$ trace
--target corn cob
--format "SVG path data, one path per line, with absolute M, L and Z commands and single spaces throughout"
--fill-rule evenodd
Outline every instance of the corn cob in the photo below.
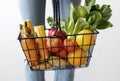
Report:
M 34 31 L 37 33 L 38 37 L 42 37 L 46 36 L 45 29 L 43 25 L 39 25 L 34 27 Z

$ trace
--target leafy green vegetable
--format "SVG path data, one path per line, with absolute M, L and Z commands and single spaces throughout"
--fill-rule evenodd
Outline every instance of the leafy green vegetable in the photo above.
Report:
M 95 11 L 100 11 L 100 5 L 98 4 L 94 4 L 96 5 L 91 6 L 90 12 Z
M 80 6 L 77 6 L 74 10 L 74 17 L 75 23 L 79 17 L 85 18 L 88 14 L 88 12 L 86 8 L 82 6 L 78 5 Z
M 72 3 L 70 5 L 70 14 L 68 18 L 65 22 L 60 21 L 61 25 L 61 27 L 65 30 L 66 34 L 70 35 L 72 34 L 76 34 L 80 31 L 84 29 L 89 29 L 93 31 L 97 29 L 100 30 L 108 28 L 113 26 L 111 22 L 109 22 L 109 20 L 112 15 L 112 8 L 111 10 L 110 5 L 107 5 L 105 4 L 101 6 L 100 5 L 95 3 L 97 1 L 95 0 L 85 0 L 85 2 L 84 6 L 80 5 L 79 5 L 75 7 L 74 7 Z M 50 22 L 52 23 L 48 23 L 51 24 L 55 24 L 54 22 Z M 52 19 L 49 20 L 52 21 Z
M 95 5 L 96 0 L 85 0 L 85 6 L 90 6 Z
M 67 21 L 65 23 L 65 27 L 64 27 L 66 34 L 68 31 L 68 26 L 70 19 L 70 17 L 68 17 Z
M 104 19 L 109 20 L 110 16 L 111 18 L 112 12 L 111 14 L 112 11 L 110 7 L 110 5 L 102 5 L 102 6 L 100 10 L 101 13 Z
M 92 6 L 95 5 L 96 0 L 85 0 L 84 7 L 88 10 L 86 11 L 90 12 Z
M 53 17 L 48 17 L 47 20 L 47 22 L 51 27 L 56 26 L 56 22 L 55 22 Z M 65 24 L 65 21 L 60 20 L 60 27 L 64 28 Z
M 47 19 L 47 23 L 51 26 L 53 26 L 55 24 L 54 19 L 53 17 L 48 17 Z
M 87 22 L 91 25 L 93 25 L 97 20 L 102 18 L 102 16 L 100 12 L 96 11 L 91 11 L 93 12 L 90 12 L 87 18 Z
M 74 28 L 74 21 L 75 20 L 71 19 L 70 20 L 68 23 L 68 29 L 67 27 L 68 31 L 67 34 L 71 34 Z
M 97 20 L 93 26 L 94 28 L 99 29 L 105 29 L 109 27 L 112 27 L 113 26 L 112 23 L 111 23 L 108 21 L 104 19 L 100 19 L 98 20 Z
M 84 18 L 79 18 L 75 24 L 74 30 L 73 30 L 72 34 L 76 34 L 80 31 L 85 28 L 89 28 L 89 23 L 85 21 L 87 20 Z
M 67 20 L 65 24 L 65 30 L 67 34 L 72 34 L 74 30 L 75 33 L 76 29 L 80 29 L 78 27 L 79 24 L 80 26 L 79 22 L 82 22 L 78 19 L 81 18 L 85 18 L 88 14 L 88 13 L 85 7 L 81 6 L 80 5 L 74 8 L 73 4 L 71 4 L 70 7 L 70 15 Z
M 68 23 L 67 30 L 68 30 L 67 34 L 71 34 L 74 28 L 74 19 L 73 18 L 74 8 L 73 4 L 71 4 L 70 9 L 70 14 L 69 21 L 66 23 Z

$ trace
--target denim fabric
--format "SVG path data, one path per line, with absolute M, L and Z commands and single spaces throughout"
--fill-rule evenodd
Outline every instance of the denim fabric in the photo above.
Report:
M 74 69 L 67 69 L 65 70 L 59 70 L 55 71 L 55 74 L 54 81 L 74 81 Z
M 55 70 L 55 74 L 54 81 L 74 81 L 74 76 L 75 68 L 74 70 L 70 64 L 68 64 L 67 67 L 67 69 L 61 70 Z M 58 68 L 56 67 L 55 67 L 56 69 Z M 69 68 L 69 69 L 68 70 L 68 68 Z M 71 68 L 71 69 L 70 70 L 70 68 Z
M 68 17 L 70 13 L 69 14 L 70 10 L 70 3 L 73 3 L 74 6 L 80 5 L 81 1 L 82 0 L 59 0 L 60 4 L 60 16 L 61 20 L 65 21 Z
M 45 78 L 44 71 L 31 71 L 31 70 L 28 64 L 27 60 L 24 61 L 25 67 L 25 75 L 26 81 L 45 81 L 45 79 L 44 76 Z
M 41 25 L 39 24 L 44 25 L 45 25 L 45 12 L 46 0 L 18 0 L 18 2 L 21 14 L 23 20 L 30 19 L 31 20 L 33 25 L 35 26 L 36 25 Z
M 31 23 L 35 26 L 36 25 L 42 24 L 40 25 L 45 25 L 45 12 L 46 0 L 18 0 L 21 14 L 23 20 L 29 19 L 33 22 Z M 31 71 L 28 65 L 27 61 L 25 61 L 25 69 L 26 81 L 45 81 L 44 76 L 45 72 L 44 74 L 44 71 Z M 80 0 L 60 0 L 60 16 L 62 20 L 66 20 L 69 14 L 70 6 L 71 1 L 74 5 L 75 6 L 76 6 L 80 4 Z M 59 70 L 55 71 L 55 76 L 54 81 L 73 81 L 74 79 L 74 69 L 69 69 L 65 70 Z
M 46 71 L 32 71 L 29 66 L 27 61 L 25 58 L 24 62 L 25 68 L 25 75 L 26 81 L 45 81 L 45 74 L 44 76 L 45 72 Z M 73 69 L 67 69 L 65 70 L 55 70 L 55 73 L 54 76 L 55 74 L 54 81 L 74 81 L 74 74 L 75 70 Z M 56 66 L 56 68 L 57 68 L 57 67 Z

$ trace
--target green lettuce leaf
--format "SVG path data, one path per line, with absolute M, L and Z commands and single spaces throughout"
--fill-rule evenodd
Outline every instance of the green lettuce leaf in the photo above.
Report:
M 88 12 L 86 8 L 82 6 L 78 5 L 80 6 L 77 6 L 74 10 L 73 16 L 74 18 L 75 23 L 76 22 L 78 18 L 83 17 L 81 18 L 85 18 L 88 14 Z
M 88 10 L 86 11 L 90 12 L 92 6 L 95 5 L 96 1 L 97 0 L 85 0 L 84 7 Z
M 104 19 L 109 20 L 110 16 L 111 18 L 112 12 L 111 14 L 112 11 L 110 7 L 110 5 L 104 5 L 106 4 L 102 5 L 101 9 L 100 10 L 101 13 Z
M 101 19 L 97 20 L 93 26 L 94 28 L 102 30 L 113 26 L 112 23 L 104 19 Z
M 85 0 L 85 6 L 90 6 L 95 5 L 96 0 Z
M 84 18 L 79 18 L 75 24 L 74 30 L 73 30 L 72 34 L 76 34 L 83 29 L 86 29 L 84 28 L 88 29 L 89 27 L 89 23 L 85 21 L 87 20 Z
M 93 25 L 97 20 L 102 18 L 102 16 L 100 12 L 98 11 L 93 11 L 91 12 L 90 12 L 87 18 L 87 22 L 91 25 Z

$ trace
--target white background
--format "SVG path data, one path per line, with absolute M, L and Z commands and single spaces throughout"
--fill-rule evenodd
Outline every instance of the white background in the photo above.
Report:
M 120 81 L 120 19 L 120 5 L 119 0 L 97 0 L 97 3 L 103 4 L 104 3 L 110 4 L 113 11 L 113 14 L 111 19 L 110 20 L 113 24 L 114 25 L 113 27 L 106 30 L 100 31 L 99 30 L 100 34 L 98 36 L 95 48 L 93 54 L 93 58 L 92 56 L 91 62 L 88 68 L 78 69 L 76 70 L 75 75 L 75 80 L 73 81 Z M 21 17 L 19 11 L 17 3 L 17 0 L 1 0 L 0 5 L 0 81 L 25 81 L 24 71 L 23 54 L 22 50 L 19 43 L 17 39 L 19 32 L 19 26 L 18 26 L 21 21 Z M 54 71 L 47 71 L 46 74 L 46 81 L 53 81 L 54 77 Z M 48 15 L 51 16 L 52 14 L 50 1 L 52 0 L 47 0 L 47 9 L 47 17 Z

